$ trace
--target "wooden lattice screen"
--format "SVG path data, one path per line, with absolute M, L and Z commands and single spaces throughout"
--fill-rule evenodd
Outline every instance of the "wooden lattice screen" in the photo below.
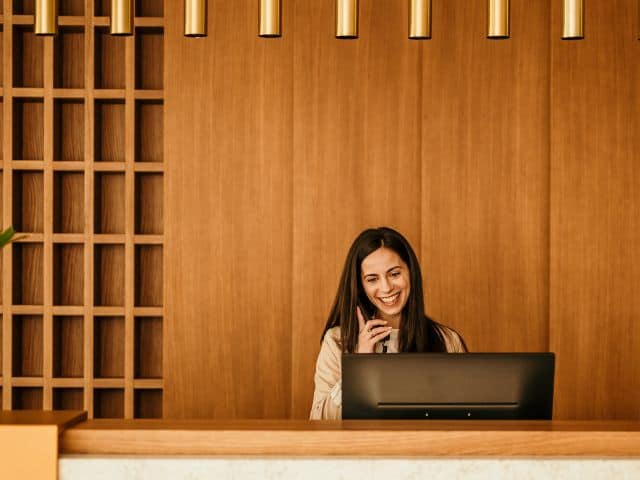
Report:
M 145 418 L 162 416 L 163 242 L 163 0 L 136 0 L 135 37 L 114 37 L 109 35 L 110 0 L 58 0 L 59 31 L 56 37 L 36 37 L 33 32 L 34 1 L 6 0 L 0 3 L 1 99 L 2 150 L 0 158 L 2 226 L 12 225 L 25 236 L 2 251 L 2 294 L 0 340 L 0 404 L 3 409 L 86 409 L 93 418 Z

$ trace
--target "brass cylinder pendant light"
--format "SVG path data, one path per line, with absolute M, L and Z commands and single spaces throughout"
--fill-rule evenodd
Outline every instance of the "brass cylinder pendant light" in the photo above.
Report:
M 336 0 L 336 38 L 358 38 L 358 0 Z
M 562 39 L 580 39 L 584 38 L 584 22 L 583 15 L 584 9 L 583 0 L 563 0 L 563 26 Z
M 35 5 L 35 18 L 34 31 L 36 35 L 55 35 L 57 32 L 57 23 L 56 0 L 36 0 Z
M 431 39 L 431 0 L 409 0 L 409 39 Z
M 124 36 L 133 34 L 133 21 L 134 17 L 133 6 L 133 0 L 111 0 L 111 20 L 110 31 L 111 35 L 117 35 Z
M 487 37 L 495 39 L 509 38 L 510 34 L 509 13 L 509 6 L 510 0 L 488 0 L 488 13 L 487 18 L 488 22 L 487 29 Z
M 259 36 L 264 37 L 281 37 L 281 0 L 260 0 Z
M 184 35 L 188 37 L 203 37 L 207 36 L 207 9 L 206 0 L 185 0 L 184 7 Z

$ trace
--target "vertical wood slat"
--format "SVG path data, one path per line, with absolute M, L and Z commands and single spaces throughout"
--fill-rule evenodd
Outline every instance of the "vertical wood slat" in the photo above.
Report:
M 13 100 L 12 77 L 13 73 L 12 56 L 13 41 L 12 0 L 3 0 L 4 23 L 3 54 L 3 142 L 3 222 L 9 224 L 12 220 L 12 195 L 13 185 L 12 174 L 13 142 L 12 138 L 13 134 L 12 122 L 13 108 Z M 3 409 L 9 411 L 12 407 L 12 387 L 11 383 L 12 371 L 12 357 L 11 353 L 12 335 L 12 246 L 8 246 L 2 253 L 3 261 L 3 352 L 3 387 L 2 391 L 3 401 Z
M 134 279 L 135 249 L 133 241 L 135 224 L 134 169 L 135 141 L 135 40 L 134 36 L 128 36 L 125 43 L 125 327 L 124 346 L 125 356 L 124 365 L 125 369 L 124 376 L 125 389 L 124 394 L 124 416 L 128 419 L 133 418 L 134 408 L 133 377 L 134 373 L 134 319 L 133 315 L 134 299 Z
M 549 7 L 546 2 L 512 1 L 511 18 L 513 37 L 507 40 L 485 40 L 485 25 L 477 20 L 484 15 L 485 3 L 453 0 L 434 10 L 433 23 L 440 25 L 438 36 L 425 47 L 423 75 L 422 177 L 422 262 L 427 312 L 436 319 L 459 330 L 472 351 L 545 351 L 548 347 L 548 156 L 549 128 L 548 81 Z
M 93 373 L 94 369 L 94 347 L 93 343 L 94 333 L 93 307 L 94 303 L 94 208 L 94 144 L 94 69 L 94 45 L 95 41 L 94 28 L 94 0 L 85 0 L 85 91 L 84 148 L 85 154 L 84 177 L 84 286 L 84 368 L 83 382 L 84 388 L 84 405 L 90 419 L 94 417 Z
M 634 0 L 590 0 L 585 13 L 585 39 L 578 42 L 560 41 L 562 11 L 559 3 L 554 2 L 552 10 L 551 73 L 551 238 L 550 307 L 551 349 L 556 352 L 556 388 L 554 416 L 561 419 L 640 419 L 640 367 L 637 360 L 640 356 L 640 249 L 640 173 L 638 153 L 640 149 L 640 45 L 637 39 L 638 3 Z
M 53 357 L 53 270 L 53 155 L 54 134 L 53 115 L 54 106 L 53 95 L 53 43 L 53 37 L 44 37 L 44 73 L 44 148 L 43 152 L 44 176 L 44 210 L 43 214 L 44 222 L 43 228 L 44 250 L 43 255 L 44 259 L 43 272 L 44 276 L 43 335 L 43 410 L 52 410 L 52 389 L 51 385 Z
M 272 41 L 257 38 L 254 24 L 245 19 L 258 17 L 258 3 L 251 0 L 232 2 L 213 0 L 209 2 L 209 36 L 196 42 L 182 36 L 182 5 L 178 2 L 165 2 L 165 65 L 170 68 L 165 74 L 165 120 L 165 146 L 166 201 L 165 218 L 166 278 L 164 339 L 165 417 L 210 417 L 283 418 L 289 415 L 291 352 L 291 203 L 292 34 Z M 293 13 L 293 2 L 283 2 L 283 17 Z
M 320 347 L 320 336 L 337 289 L 340 274 L 349 246 L 359 232 L 368 227 L 389 226 L 403 232 L 419 255 L 420 248 L 420 84 L 422 43 L 406 40 L 407 2 L 387 2 L 382 9 L 370 2 L 360 3 L 360 38 L 355 41 L 335 40 L 333 30 L 334 0 L 296 2 L 294 17 L 293 186 L 292 374 L 292 417 L 308 418 L 312 398 L 315 361 Z

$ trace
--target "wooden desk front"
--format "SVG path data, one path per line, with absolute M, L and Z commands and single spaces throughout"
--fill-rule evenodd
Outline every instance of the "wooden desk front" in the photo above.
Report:
M 90 420 L 64 431 L 61 438 L 60 449 L 61 454 L 182 455 L 233 456 L 267 456 L 428 457 L 450 456 L 455 457 L 632 457 L 640 458 L 640 422 L 612 421 L 348 421 L 343 422 L 282 420 L 190 421 L 148 420 Z

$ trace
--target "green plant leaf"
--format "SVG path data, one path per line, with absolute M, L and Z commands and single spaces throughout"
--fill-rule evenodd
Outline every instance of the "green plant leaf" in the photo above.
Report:
M 13 238 L 15 234 L 15 232 L 12 226 L 9 226 L 8 228 L 1 233 L 0 234 L 0 248 L 4 247 L 6 244 L 10 243 Z

